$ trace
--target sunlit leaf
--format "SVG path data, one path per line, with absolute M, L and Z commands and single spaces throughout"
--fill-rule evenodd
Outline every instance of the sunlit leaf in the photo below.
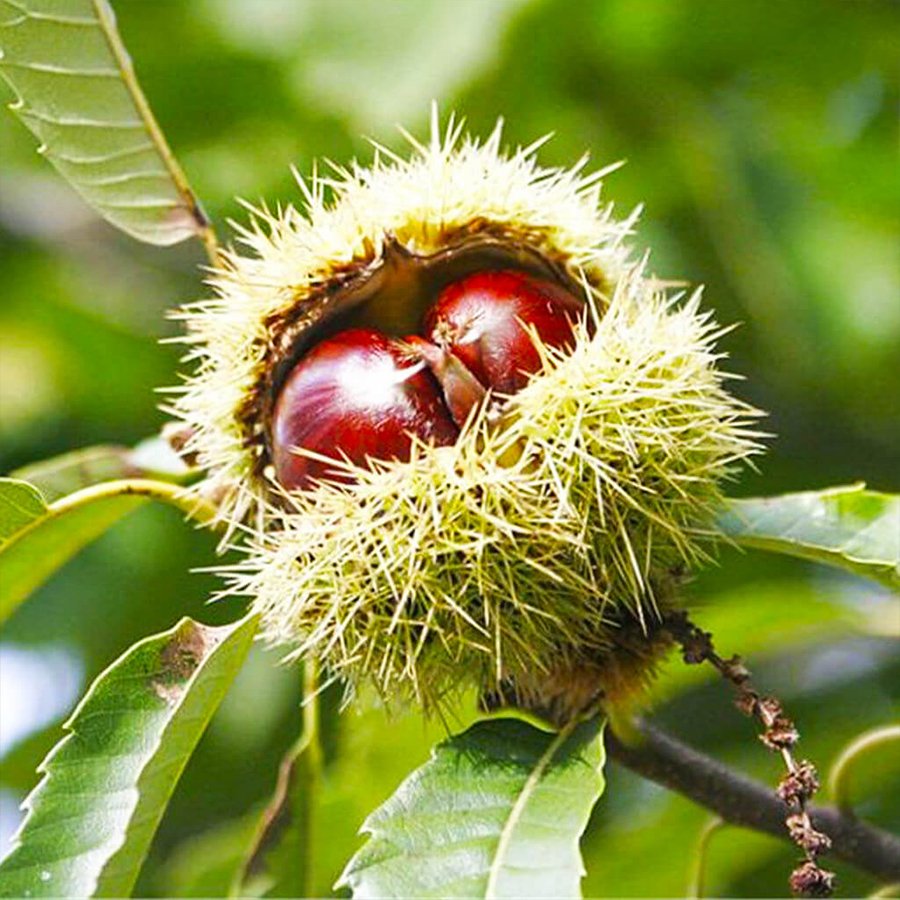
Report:
M 28 483 L 3 477 L 0 481 L 0 528 L 8 528 L 0 545 L 0 622 L 4 621 L 24 599 L 81 549 L 102 534 L 127 514 L 150 499 L 157 499 L 180 506 L 197 520 L 204 520 L 204 508 L 200 503 L 182 498 L 177 488 L 167 483 L 148 480 L 119 480 L 96 485 L 66 496 L 49 505 L 38 506 L 39 492 Z
M 741 545 L 800 557 L 841 567 L 857 574 L 876 579 L 896 590 L 900 589 L 900 496 L 866 490 L 861 484 L 818 491 L 792 493 L 774 497 L 732 500 L 718 522 L 723 531 Z
M 316 877 L 313 896 L 326 896 L 361 842 L 354 830 L 372 811 L 383 803 L 414 768 L 424 764 L 431 756 L 434 746 L 447 738 L 446 724 L 436 717 L 424 719 L 414 708 L 386 710 L 366 691 L 341 715 L 338 735 L 339 749 L 336 758 L 329 761 L 328 776 L 321 781 L 316 812 L 315 831 L 319 836 L 328 835 L 328 840 L 319 839 L 315 844 Z M 475 700 L 472 696 L 458 712 L 461 732 L 476 720 Z
M 136 79 L 130 59 L 117 31 L 114 13 L 107 0 L 0 0 L 0 71 L 18 96 L 12 108 L 41 142 L 39 150 L 102 217 L 137 239 L 159 245 L 169 245 L 194 236 L 209 240 L 210 228 L 163 136 Z
M 243 662 L 256 629 L 256 618 L 250 617 L 228 626 L 212 628 L 186 618 L 170 630 L 137 643 L 98 677 L 65 726 L 68 732 L 39 768 L 44 777 L 26 801 L 27 815 L 9 856 L 0 864 L 0 897 L 127 896 L 132 889 L 153 836 L 180 775 L 205 728 Z
M 352 888 L 354 897 L 532 897 L 579 897 L 583 868 L 578 844 L 592 808 L 602 792 L 604 755 L 601 723 L 595 720 L 553 735 L 515 718 L 482 721 L 434 748 L 432 759 L 413 773 L 388 800 L 368 818 L 362 829 L 370 835 L 368 842 L 349 863 L 339 882 Z

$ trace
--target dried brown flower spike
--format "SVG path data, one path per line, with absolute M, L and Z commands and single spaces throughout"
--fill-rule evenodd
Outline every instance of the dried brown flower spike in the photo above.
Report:
M 785 828 L 793 841 L 803 852 L 805 858 L 789 877 L 792 893 L 801 897 L 831 897 L 835 880 L 835 874 L 820 867 L 817 858 L 831 848 L 831 839 L 813 826 L 808 810 L 808 803 L 819 788 L 818 776 L 812 763 L 806 760 L 796 761 L 794 749 L 799 739 L 799 732 L 776 697 L 762 696 L 750 685 L 751 674 L 738 655 L 725 660 L 715 651 L 711 634 L 696 627 L 682 610 L 666 615 L 665 627 L 682 648 L 684 661 L 689 664 L 710 663 L 736 690 L 735 706 L 744 714 L 756 718 L 764 728 L 759 740 L 770 750 L 781 755 L 787 772 L 779 783 L 776 793 L 786 806 Z

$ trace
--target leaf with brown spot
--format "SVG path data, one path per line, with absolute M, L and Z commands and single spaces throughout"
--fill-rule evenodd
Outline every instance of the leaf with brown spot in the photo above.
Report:
M 68 732 L 41 764 L 42 779 L 24 803 L 27 814 L 9 855 L 0 864 L 0 896 L 127 896 L 132 889 L 155 832 L 180 775 L 213 714 L 243 663 L 257 627 L 256 617 L 248 617 L 225 627 L 210 627 L 186 618 L 169 631 L 139 641 L 97 678 L 64 727 Z

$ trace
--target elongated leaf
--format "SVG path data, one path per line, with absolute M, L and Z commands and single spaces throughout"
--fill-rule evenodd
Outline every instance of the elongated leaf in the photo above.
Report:
M 107 481 L 123 479 L 152 477 L 176 483 L 182 483 L 190 471 L 164 439 L 156 437 L 142 442 L 133 448 L 117 445 L 103 445 L 78 450 L 25 466 L 10 473 L 10 477 L 29 482 L 39 489 L 47 501 L 53 501 L 83 488 Z
M 128 896 L 177 780 L 204 730 L 242 664 L 256 629 L 256 618 L 249 617 L 231 625 L 213 629 L 186 618 L 169 631 L 140 641 L 98 677 L 65 726 L 69 733 L 46 758 L 40 769 L 45 777 L 24 803 L 28 813 L 9 856 L 0 865 L 0 897 L 42 897 Z
M 435 748 L 432 759 L 406 779 L 394 795 L 368 818 L 362 829 L 371 835 L 366 845 L 352 859 L 338 882 L 352 888 L 354 898 L 373 897 L 560 898 L 579 897 L 583 870 L 578 843 L 592 808 L 605 786 L 601 772 L 604 758 L 600 723 L 595 720 L 556 734 L 547 733 L 515 718 L 485 720 Z
M 775 497 L 732 500 L 718 521 L 721 529 L 741 545 L 795 556 L 841 567 L 855 573 L 875 579 L 896 590 L 900 590 L 900 496 L 866 490 L 863 484 L 821 490 L 793 493 Z
M 7 527 L 0 545 L 0 622 L 4 621 L 27 596 L 83 547 L 98 537 L 127 514 L 150 499 L 160 499 L 183 507 L 196 518 L 203 519 L 202 508 L 182 499 L 175 488 L 166 483 L 146 480 L 118 480 L 91 487 L 67 496 L 47 506 L 34 487 L 16 479 L 0 478 L 0 529 Z
M 11 107 L 41 142 L 40 151 L 105 219 L 137 239 L 159 245 L 170 245 L 193 236 L 208 236 L 209 225 L 170 151 L 137 82 L 129 56 L 117 32 L 114 13 L 107 0 L 0 0 L 0 70 L 19 98 Z

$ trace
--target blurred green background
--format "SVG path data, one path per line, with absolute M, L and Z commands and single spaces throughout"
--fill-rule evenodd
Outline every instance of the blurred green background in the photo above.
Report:
M 142 84 L 189 177 L 222 233 L 227 218 L 244 219 L 237 197 L 274 204 L 299 199 L 288 166 L 309 172 L 314 158 L 369 158 L 365 134 L 400 150 L 395 123 L 423 135 L 432 98 L 484 135 L 502 114 L 510 145 L 556 132 L 540 156 L 546 165 L 568 164 L 588 150 L 598 165 L 627 159 L 605 188 L 622 212 L 646 204 L 637 242 L 662 276 L 707 284 L 706 301 L 722 323 L 743 323 L 724 340 L 741 395 L 771 412 L 772 452 L 732 490 L 751 495 L 865 480 L 875 489 L 900 488 L 900 267 L 897 109 L 900 6 L 894 2 L 591 0 L 113 0 Z M 163 422 L 154 388 L 176 382 L 178 349 L 158 340 L 178 333 L 165 312 L 202 294 L 199 245 L 162 250 L 137 245 L 101 222 L 36 153 L 32 136 L 5 111 L 0 118 L 0 470 L 97 442 L 133 442 L 155 432 Z M 221 622 L 238 615 L 237 601 L 206 606 L 215 579 L 188 571 L 212 561 L 214 540 L 183 525 L 172 509 L 142 509 L 82 554 L 23 606 L 4 631 L 0 652 L 0 854 L 18 820 L 17 805 L 35 782 L 34 767 L 60 734 L 59 724 L 89 680 L 138 637 L 169 627 L 182 613 Z M 878 587 L 795 561 L 729 552 L 690 586 L 698 621 L 715 631 L 721 651 L 746 653 L 761 684 L 782 694 L 803 732 L 803 752 L 824 767 L 857 732 L 897 718 L 900 707 L 900 610 Z M 246 830 L 274 783 L 275 765 L 297 729 L 298 673 L 257 649 L 184 775 L 140 883 L 143 894 L 220 894 Z M 609 786 L 584 840 L 588 896 L 671 896 L 684 892 L 704 811 L 612 765 Z M 444 727 L 410 714 L 391 721 L 369 701 L 338 716 L 331 696 L 326 718 L 328 766 L 319 840 L 319 889 L 324 895 L 355 846 L 361 820 L 420 761 Z M 656 716 L 684 739 L 773 783 L 779 772 L 719 683 L 674 661 L 662 676 Z M 730 828 L 712 838 L 708 891 L 733 896 L 784 896 L 793 853 L 785 844 Z M 855 784 L 860 813 L 900 830 L 900 772 L 886 754 L 873 757 Z M 845 897 L 873 889 L 872 880 L 839 866 Z

